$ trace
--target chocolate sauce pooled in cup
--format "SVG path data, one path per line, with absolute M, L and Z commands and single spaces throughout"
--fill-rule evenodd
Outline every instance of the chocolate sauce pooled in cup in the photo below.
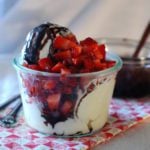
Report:
M 56 24 L 53 24 L 48 22 L 40 25 L 36 27 L 30 32 L 28 34 L 26 38 L 26 42 L 22 50 L 22 59 L 28 62 L 28 64 L 37 64 L 38 60 L 40 59 L 41 55 L 44 55 L 44 57 L 53 57 L 54 52 L 55 53 L 52 45 L 53 41 L 57 35 L 65 36 L 68 35 L 73 35 L 71 31 L 68 28 L 60 26 Z

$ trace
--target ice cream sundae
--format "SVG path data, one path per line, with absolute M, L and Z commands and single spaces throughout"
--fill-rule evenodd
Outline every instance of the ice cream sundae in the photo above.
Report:
M 27 36 L 26 41 L 19 58 L 14 59 L 14 65 L 17 70 L 20 83 L 20 87 L 22 98 L 25 117 L 26 120 L 29 125 L 38 131 L 52 135 L 65 136 L 75 136 L 93 133 L 103 127 L 107 120 L 109 105 L 112 95 L 114 87 L 116 75 L 122 64 L 120 58 L 116 55 L 107 53 L 105 49 L 105 45 L 89 37 L 79 42 L 76 37 L 68 28 L 50 23 L 45 23 L 34 28 Z

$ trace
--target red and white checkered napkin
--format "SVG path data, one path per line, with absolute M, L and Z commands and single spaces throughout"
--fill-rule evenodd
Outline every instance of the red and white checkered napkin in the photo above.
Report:
M 105 126 L 102 130 L 91 136 L 84 137 L 80 138 L 56 138 L 44 135 L 34 130 L 29 127 L 24 123 L 23 118 L 20 118 L 18 126 L 14 128 L 10 128 L 10 129 L 0 127 L 0 150 L 31 150 L 51 150 L 49 149 L 58 150 L 79 150 L 90 149 L 94 147 L 99 144 L 109 140 L 115 136 L 116 135 L 126 130 L 144 119 L 150 116 L 150 100 L 149 102 L 137 101 L 114 100 L 111 102 L 110 111 L 110 116 Z

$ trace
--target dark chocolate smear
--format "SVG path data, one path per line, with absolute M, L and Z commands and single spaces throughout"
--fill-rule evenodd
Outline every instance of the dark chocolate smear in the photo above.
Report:
M 78 110 L 80 105 L 83 100 L 89 93 L 93 92 L 97 85 L 95 85 L 95 84 L 91 82 L 89 86 L 88 86 L 86 91 L 82 97 L 81 97 L 79 102 L 77 106 L 77 108 L 75 112 L 76 116 L 79 117 L 78 114 Z

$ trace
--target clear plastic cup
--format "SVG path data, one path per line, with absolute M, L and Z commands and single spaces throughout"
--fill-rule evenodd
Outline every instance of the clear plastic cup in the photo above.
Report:
M 55 73 L 49 73 L 32 70 L 25 67 L 20 64 L 20 58 L 18 57 L 14 59 L 13 64 L 16 69 L 18 75 L 21 95 L 22 97 L 23 106 L 25 118 L 28 125 L 41 132 L 52 135 L 68 137 L 69 136 L 74 136 L 72 137 L 87 135 L 99 130 L 103 127 L 107 120 L 110 102 L 114 88 L 116 76 L 122 65 L 121 59 L 115 54 L 107 53 L 107 58 L 111 60 L 115 60 L 116 64 L 112 67 L 103 71 L 88 73 L 73 74 L 65 76 Z

